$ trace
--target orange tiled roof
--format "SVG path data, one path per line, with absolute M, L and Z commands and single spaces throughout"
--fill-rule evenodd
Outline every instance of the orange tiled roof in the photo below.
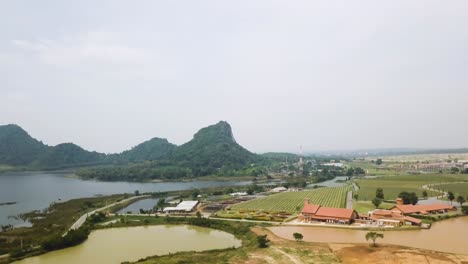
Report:
M 447 210 L 452 210 L 454 207 L 450 205 L 444 204 L 428 204 L 426 205 L 397 205 L 393 208 L 396 208 L 406 214 L 417 213 L 423 213 L 428 214 L 426 213 L 432 211 Z
M 303 213 L 314 214 L 315 214 L 320 207 L 320 205 L 309 204 L 305 204 L 301 212 Z
M 388 210 L 376 210 L 372 212 L 372 215 L 385 216 L 391 217 L 392 215 L 392 211 Z
M 355 211 L 351 209 L 338 208 L 320 207 L 317 211 L 315 215 L 317 216 L 324 217 L 329 217 L 342 218 L 351 219 Z
M 423 221 L 421 220 L 413 217 L 407 216 L 406 215 L 405 220 L 418 224 L 419 224 Z

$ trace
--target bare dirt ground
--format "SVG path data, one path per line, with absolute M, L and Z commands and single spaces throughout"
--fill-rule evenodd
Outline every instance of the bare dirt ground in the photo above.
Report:
M 267 234 L 270 241 L 270 247 L 265 249 L 257 249 L 249 254 L 249 264 L 258 264 L 263 263 L 270 264 L 291 263 L 295 264 L 310 263 L 341 263 L 350 264 L 373 263 L 396 264 L 444 264 L 449 263 L 464 264 L 468 264 L 468 256 L 443 253 L 439 252 L 382 244 L 377 247 L 373 247 L 366 244 L 327 244 L 300 242 L 279 238 L 267 229 L 258 227 L 252 229 L 256 234 L 261 235 Z

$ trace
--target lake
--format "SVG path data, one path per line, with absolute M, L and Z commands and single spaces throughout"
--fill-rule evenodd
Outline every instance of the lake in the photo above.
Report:
M 143 192 L 158 192 L 182 190 L 211 187 L 230 186 L 246 185 L 252 183 L 249 181 L 203 181 L 179 182 L 137 183 L 135 182 L 107 182 L 84 180 L 76 178 L 72 178 L 70 173 L 62 172 L 23 172 L 21 173 L 8 173 L 0 174 L 0 203 L 16 202 L 16 204 L 4 205 L 0 205 L 0 225 L 11 224 L 17 226 L 29 226 L 30 224 L 14 217 L 19 214 L 48 207 L 53 202 L 58 202 L 76 198 L 91 197 L 98 195 L 106 195 L 124 193 L 132 193 L 136 190 Z
M 117 213 L 120 214 L 128 214 L 126 213 L 134 214 L 138 214 L 140 213 L 140 209 L 147 210 L 151 210 L 158 203 L 159 199 L 160 198 L 151 198 L 147 199 L 139 200 L 118 211 Z
M 349 182 L 350 181 L 346 181 L 348 177 L 349 176 L 337 176 L 333 179 L 321 182 L 310 184 L 306 187 L 311 188 L 313 188 L 316 184 L 317 186 L 332 187 L 339 187 L 347 185 Z M 373 176 L 368 175 L 364 176 L 361 176 L 358 178 L 363 179 L 367 179 L 376 178 L 379 176 Z M 358 177 L 353 177 L 356 178 Z
M 164 255 L 177 252 L 186 251 L 202 251 L 214 249 L 220 249 L 241 246 L 241 241 L 237 239 L 231 234 L 217 230 L 199 227 L 183 225 L 159 225 L 157 226 L 148 226 L 121 228 L 112 228 L 93 231 L 85 242 L 77 246 L 56 251 L 35 257 L 28 258 L 14 263 L 21 264 L 60 264 L 64 263 L 71 264 L 92 263 L 111 264 L 120 263 L 124 261 L 133 261 L 150 256 L 157 255 Z
M 466 240 L 468 236 L 468 217 L 458 217 L 434 223 L 430 229 L 397 231 L 378 231 L 384 234 L 384 239 L 377 239 L 377 243 L 381 243 L 398 245 L 425 249 L 460 254 L 468 254 L 468 248 Z M 331 243 L 371 243 L 365 240 L 365 234 L 369 231 L 340 228 L 312 227 L 292 226 L 269 227 L 273 233 L 282 238 L 293 240 L 293 232 L 303 233 L 304 241 L 310 242 Z

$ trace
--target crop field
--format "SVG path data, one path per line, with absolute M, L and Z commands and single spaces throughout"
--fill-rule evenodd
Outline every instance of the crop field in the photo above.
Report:
M 266 197 L 253 200 L 238 204 L 231 207 L 232 210 L 258 210 L 271 211 L 296 212 L 303 207 L 305 198 L 309 198 L 312 204 L 317 204 L 322 206 L 340 208 L 344 208 L 346 203 L 346 195 L 348 191 L 352 190 L 352 185 L 341 187 L 320 188 L 313 190 L 294 192 L 285 192 L 271 195 Z
M 453 153 L 449 154 L 422 154 L 406 155 L 402 155 L 386 156 L 381 158 L 385 161 L 391 161 L 406 162 L 427 161 L 437 161 L 450 159 L 451 160 L 456 159 L 463 160 L 467 160 L 468 158 L 468 153 Z
M 421 186 L 429 184 L 439 184 L 445 182 L 456 182 L 463 181 L 468 178 L 467 176 L 459 175 L 445 175 L 441 174 L 427 175 L 420 174 L 422 175 L 406 175 L 392 176 L 370 179 L 356 180 L 356 183 L 360 186 L 360 190 L 358 192 L 359 200 L 372 200 L 375 196 L 377 187 L 383 188 L 385 199 L 390 200 L 396 199 L 401 191 L 415 192 L 421 199 L 423 190 Z M 438 192 L 431 191 L 427 190 L 429 196 L 437 196 Z
M 437 189 L 446 192 L 450 191 L 454 193 L 456 196 L 461 195 L 465 197 L 465 199 L 467 198 L 468 194 L 468 182 L 464 183 L 459 183 L 443 184 L 431 186 L 431 188 Z

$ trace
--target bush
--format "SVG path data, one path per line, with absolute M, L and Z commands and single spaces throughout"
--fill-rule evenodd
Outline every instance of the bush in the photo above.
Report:
M 67 234 L 67 235 L 63 237 L 59 235 L 56 236 L 42 243 L 42 248 L 45 250 L 50 251 L 60 249 L 77 245 L 81 243 L 87 239 L 89 234 L 89 230 L 86 228 L 82 227 L 82 228 L 75 230 L 70 230 Z
M 89 216 L 87 220 L 91 223 L 97 223 L 101 222 L 106 219 L 104 218 L 106 217 L 104 213 L 102 212 L 99 212 L 95 213 L 93 215 Z
M 463 206 L 462 205 L 461 210 L 463 213 L 463 214 L 468 215 L 468 206 Z
M 268 247 L 268 243 L 270 242 L 268 238 L 267 239 L 267 235 L 259 235 L 261 236 L 257 236 L 258 247 L 260 248 L 264 248 Z

